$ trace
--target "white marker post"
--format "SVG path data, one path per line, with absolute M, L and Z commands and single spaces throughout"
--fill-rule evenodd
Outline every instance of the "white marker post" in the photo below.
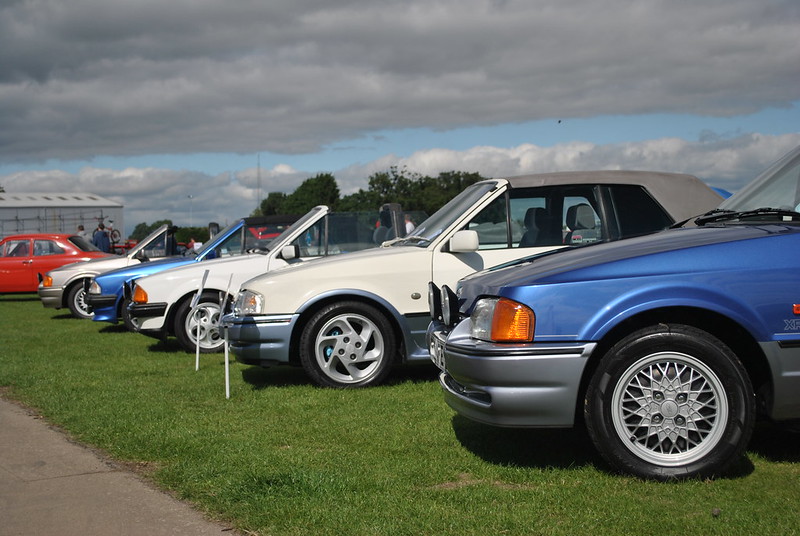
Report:
M 197 307 L 205 285 L 210 270 L 205 270 L 198 290 L 191 303 L 191 317 L 195 321 L 196 357 L 195 363 L 197 372 L 199 369 L 200 343 L 199 330 L 199 326 L 196 315 L 198 311 Z
M 230 274 L 228 283 L 220 305 L 220 328 L 224 330 L 224 352 L 225 374 L 225 387 L 226 399 L 230 399 L 230 385 L 229 362 L 229 351 L 228 330 L 227 326 L 223 327 L 221 326 L 223 317 L 225 313 L 225 306 L 226 306 L 233 274 Z

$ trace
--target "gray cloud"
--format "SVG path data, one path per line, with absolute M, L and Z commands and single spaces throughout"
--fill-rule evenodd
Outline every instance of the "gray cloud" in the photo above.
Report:
M 487 177 L 554 171 L 589 169 L 634 169 L 682 172 L 696 175 L 711 185 L 734 191 L 751 180 L 770 163 L 800 143 L 800 133 L 776 136 L 748 135 L 733 139 L 693 142 L 670 138 L 601 146 L 580 141 L 546 148 L 530 144 L 507 148 L 484 146 L 461 151 L 434 149 L 417 152 L 405 158 L 388 155 L 363 165 L 351 166 L 334 172 L 342 194 L 349 194 L 361 188 L 366 189 L 368 176 L 395 166 L 417 173 L 434 176 L 450 170 L 478 172 Z M 201 225 L 213 220 L 222 224 L 247 215 L 257 206 L 259 184 L 262 199 L 270 192 L 291 192 L 305 179 L 317 173 L 282 165 L 269 169 L 252 168 L 228 174 L 210 175 L 198 172 L 178 171 L 151 168 L 115 170 L 87 167 L 74 175 L 60 170 L 16 173 L 0 177 L 0 182 L 8 192 L 90 192 L 110 198 L 125 205 L 125 227 L 128 233 L 138 223 L 169 219 L 180 225 Z
M 493 1 L 489 0 L 399 1 L 339 0 L 321 3 L 304 0 L 239 1 L 191 0 L 121 2 L 117 0 L 5 0 L 0 13 L 0 163 L 34 162 L 46 159 L 85 159 L 94 156 L 226 152 L 305 153 L 335 142 L 362 137 L 380 129 L 425 127 L 443 129 L 543 119 L 666 112 L 721 116 L 743 114 L 769 107 L 790 106 L 800 95 L 800 5 L 794 0 L 708 0 L 703 2 L 595 0 Z

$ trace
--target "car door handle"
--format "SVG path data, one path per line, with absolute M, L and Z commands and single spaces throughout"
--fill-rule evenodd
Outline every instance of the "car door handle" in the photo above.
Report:
M 31 260 L 26 260 L 21 262 L 23 263 L 21 264 L 27 265 L 32 264 L 33 261 Z

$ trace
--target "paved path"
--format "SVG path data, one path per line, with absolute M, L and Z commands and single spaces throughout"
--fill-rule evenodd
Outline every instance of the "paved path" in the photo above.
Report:
M 132 473 L 101 457 L 92 451 L 75 443 L 24 408 L 0 398 L 0 536 L 34 535 L 83 536 L 103 535 L 126 536 L 235 535 L 239 533 L 224 525 L 208 521 L 203 515 L 189 506 L 158 490 Z

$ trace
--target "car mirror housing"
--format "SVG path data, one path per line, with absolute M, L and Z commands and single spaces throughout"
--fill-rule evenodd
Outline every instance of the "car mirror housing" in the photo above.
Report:
M 285 260 L 288 261 L 299 257 L 299 247 L 295 244 L 284 246 L 281 250 L 280 256 Z
M 469 253 L 477 251 L 479 246 L 479 240 L 478 233 L 473 230 L 462 230 L 455 233 L 449 241 L 449 251 L 453 253 Z

